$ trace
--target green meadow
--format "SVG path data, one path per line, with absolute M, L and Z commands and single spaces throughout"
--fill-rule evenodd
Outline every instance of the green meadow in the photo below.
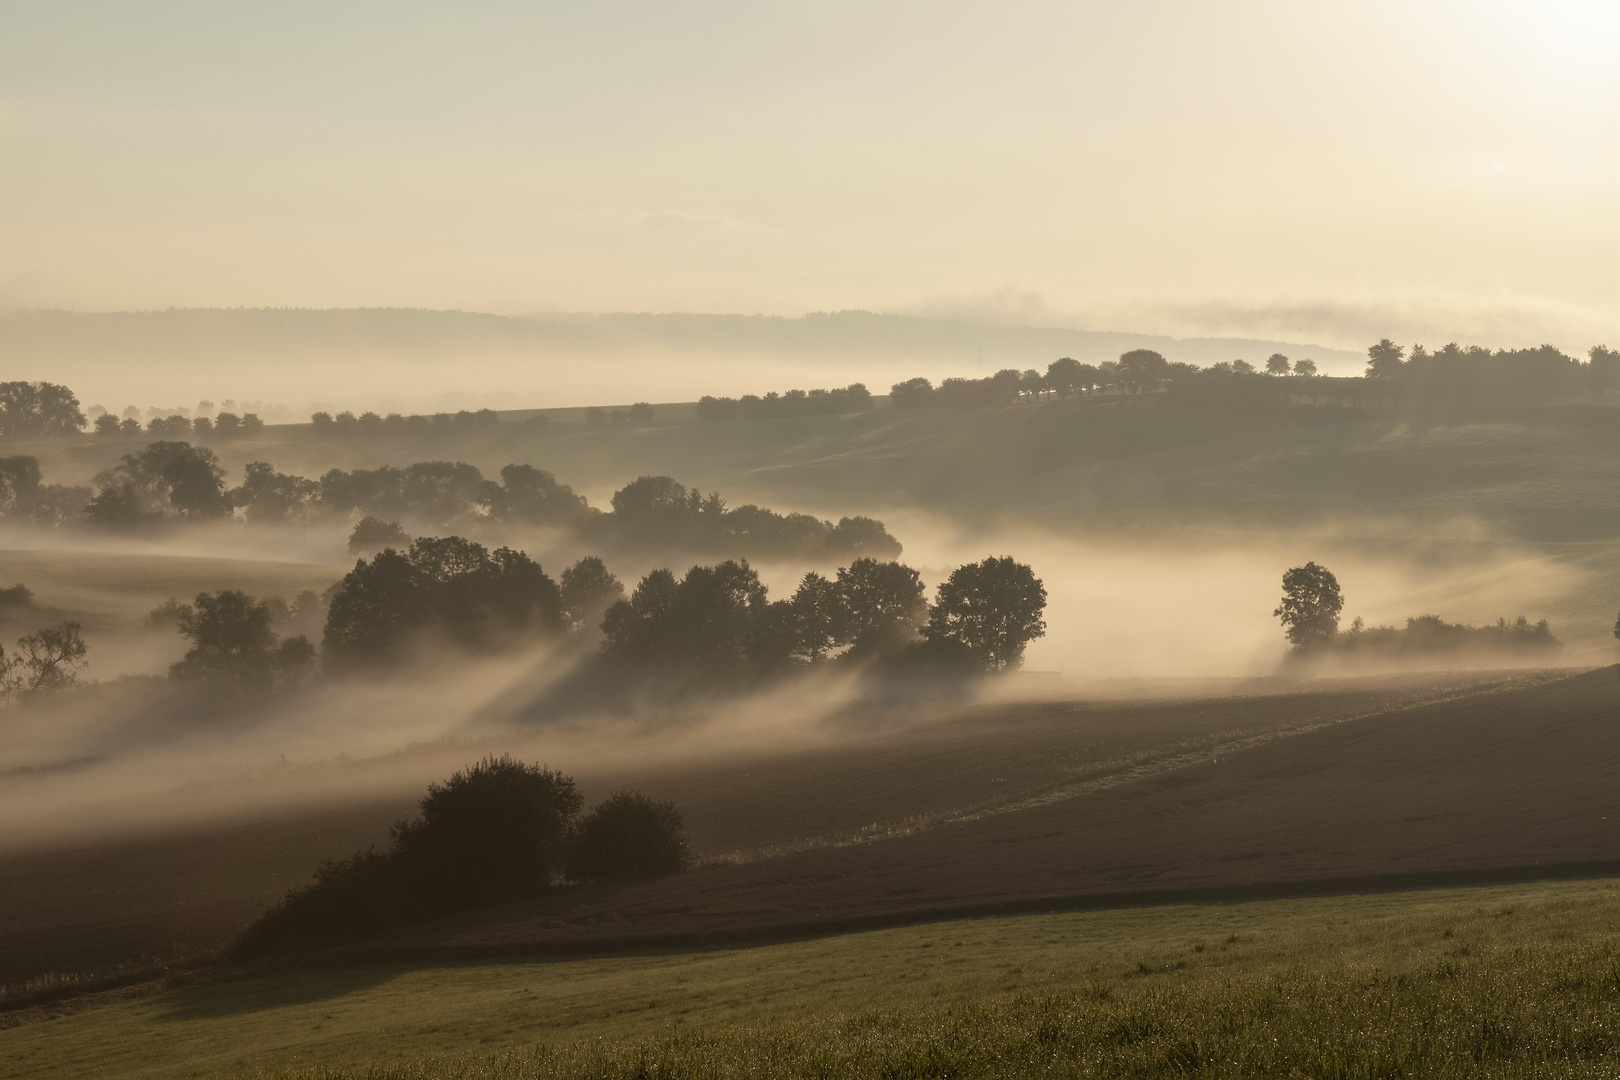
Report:
M 1175 906 L 955 921 L 742 948 L 582 959 L 296 969 L 166 988 L 0 1030 L 0 1076 L 15 1077 L 271 1075 L 341 1077 L 873 1076 L 1533 1076 L 1620 1074 L 1620 881 L 1589 881 L 1195 906 Z

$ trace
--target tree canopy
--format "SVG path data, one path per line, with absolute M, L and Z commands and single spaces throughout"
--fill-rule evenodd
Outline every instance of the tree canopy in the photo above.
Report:
M 1299 650 L 1311 649 L 1330 642 L 1336 633 L 1344 601 L 1336 577 L 1328 569 L 1310 561 L 1303 566 L 1287 570 L 1282 579 L 1283 593 L 1281 602 L 1273 614 L 1281 620 L 1288 640 Z
M 1043 585 L 1030 567 L 1007 556 L 959 566 L 939 588 L 927 627 L 930 640 L 954 643 L 966 648 L 988 670 L 1004 670 L 1021 666 L 1025 646 L 1045 634 L 1046 624 L 1042 616 L 1048 598 Z
M 388 548 L 367 560 L 362 558 L 338 586 L 329 609 L 322 647 L 328 658 L 340 666 L 394 661 L 402 658 L 425 632 L 437 632 L 462 649 L 487 650 L 560 632 L 564 626 L 561 597 L 555 582 L 526 554 L 505 547 L 493 551 L 461 537 L 419 538 L 403 553 Z

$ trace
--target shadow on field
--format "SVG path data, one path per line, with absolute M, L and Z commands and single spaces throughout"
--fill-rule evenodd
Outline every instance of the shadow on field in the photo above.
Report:
M 234 1016 L 294 1005 L 301 1005 L 336 999 L 384 984 L 400 973 L 401 969 L 395 966 L 369 965 L 347 969 L 313 972 L 306 970 L 290 973 L 178 988 L 165 995 L 162 1009 L 155 1018 L 161 1023 Z

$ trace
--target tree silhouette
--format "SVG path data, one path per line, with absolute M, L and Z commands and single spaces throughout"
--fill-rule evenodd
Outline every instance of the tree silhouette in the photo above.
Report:
M 625 590 L 619 579 L 610 572 L 601 558 L 589 555 L 563 571 L 560 577 L 560 590 L 564 616 L 570 629 L 577 631 L 598 625 L 606 610 L 623 599 Z
M 487 651 L 560 631 L 563 627 L 562 603 L 556 584 L 526 554 L 504 547 L 493 552 L 462 537 L 418 538 L 405 553 L 386 548 L 368 561 L 363 558 L 339 584 L 328 612 L 322 646 L 325 656 L 338 667 L 391 663 L 403 658 L 422 632 L 434 628 L 460 649 Z
M 1158 389 L 1168 374 L 1168 361 L 1156 351 L 1145 349 L 1127 351 L 1119 358 L 1116 379 L 1126 391 L 1141 393 Z
M 350 535 L 347 546 L 351 554 L 374 553 L 387 548 L 403 549 L 411 543 L 411 538 L 397 521 L 386 521 L 373 516 L 366 516 L 357 523 Z
M 87 421 L 77 399 L 67 387 L 46 382 L 0 381 L 0 439 L 73 434 L 77 434 Z
M 1404 350 L 1386 337 L 1368 349 L 1368 363 L 1365 375 L 1368 378 L 1388 379 L 1400 375 L 1403 365 Z M 1414 347 L 1414 360 L 1421 351 L 1418 347 Z
M 1266 373 L 1270 375 L 1286 375 L 1290 373 L 1290 362 L 1288 357 L 1279 353 L 1274 353 L 1268 359 L 1266 365 Z
M 928 636 L 931 641 L 956 643 L 966 648 L 989 670 L 1002 670 L 1019 666 L 1027 643 L 1045 634 L 1046 625 L 1042 617 L 1047 598 L 1046 589 L 1030 568 L 1008 556 L 957 567 L 940 587 L 929 619 Z
M 268 687 L 273 681 L 275 670 L 273 651 L 276 645 L 270 606 L 238 590 L 222 590 L 215 593 L 202 593 L 178 616 L 178 629 L 192 644 L 182 660 L 170 666 L 171 677 L 178 680 L 208 684 L 224 689 L 245 690 Z
M 812 570 L 805 574 L 791 600 L 793 648 L 792 656 L 813 663 L 825 659 L 838 646 L 842 634 L 849 620 L 837 583 Z
M 243 485 L 230 492 L 230 501 L 235 506 L 245 508 L 248 520 L 258 523 L 271 523 L 302 519 L 308 512 L 319 493 L 319 483 L 305 478 L 276 472 L 270 464 L 263 462 L 251 462 L 246 465 Z
M 670 570 L 660 568 L 646 574 L 627 600 L 616 602 L 606 610 L 602 624 L 604 653 L 629 658 L 655 657 L 672 652 L 675 630 L 670 616 L 675 606 L 679 584 Z
M 168 517 L 202 520 L 225 518 L 231 511 L 231 502 L 224 485 L 224 470 L 212 450 L 182 441 L 160 441 L 151 443 L 141 453 L 124 455 L 120 464 L 98 475 L 95 481 L 100 489 L 88 508 L 87 517 L 94 523 L 118 527 L 125 527 Z
M 1294 375 L 1310 377 L 1318 374 L 1317 367 L 1313 359 L 1306 358 L 1296 362 L 1294 366 Z
M 544 890 L 564 867 L 573 823 L 583 803 L 571 778 L 540 765 L 530 765 L 506 755 L 490 757 L 454 774 L 445 784 L 431 784 L 416 820 L 396 824 L 392 832 L 398 863 L 419 913 L 430 914 L 525 898 Z
M 855 655 L 880 654 L 896 650 L 912 643 L 928 616 L 923 584 L 917 571 L 897 562 L 881 562 L 870 557 L 858 559 L 837 572 L 837 586 L 842 607 L 843 622 L 837 638 Z
M 580 880 L 608 881 L 647 878 L 682 872 L 690 863 L 683 816 L 672 802 L 658 802 L 639 792 L 622 790 L 600 803 L 580 820 L 568 862 L 569 875 Z
M 76 684 L 78 672 L 86 666 L 88 648 L 82 638 L 80 623 L 69 621 L 52 628 L 44 628 L 17 640 L 17 654 L 7 659 L 0 649 L 0 682 L 8 694 L 40 694 L 63 690 Z
M 1297 648 L 1303 650 L 1320 646 L 1332 640 L 1336 633 L 1343 600 L 1339 585 L 1331 571 L 1313 562 L 1309 562 L 1303 566 L 1290 569 L 1283 576 L 1283 595 L 1280 606 L 1272 613 L 1281 620 L 1288 640 Z

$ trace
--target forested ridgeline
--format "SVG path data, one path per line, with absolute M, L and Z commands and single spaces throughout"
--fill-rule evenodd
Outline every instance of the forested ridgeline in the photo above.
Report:
M 752 557 L 782 557 L 834 562 L 864 555 L 894 557 L 902 548 L 878 520 L 853 515 L 834 522 L 799 513 L 782 514 L 751 504 L 731 508 L 717 491 L 706 495 L 665 476 L 643 476 L 616 491 L 608 511 L 599 510 L 548 471 L 526 464 L 508 464 L 494 481 L 466 462 L 433 461 L 350 471 L 333 468 L 317 479 L 277 471 L 267 462 L 248 462 L 239 487 L 228 487 L 225 470 L 213 450 L 181 441 L 158 441 L 128 455 L 95 477 L 92 487 L 45 484 L 37 457 L 21 455 L 0 459 L 0 518 L 54 528 L 77 527 L 122 532 L 238 518 L 248 527 L 320 522 L 355 525 L 350 549 L 361 552 L 409 542 L 409 530 L 479 534 L 542 526 L 572 534 L 582 541 L 619 551 L 686 551 Z
M 986 408 L 1051 399 L 1164 394 L 1191 401 L 1380 407 L 1403 403 L 1440 403 L 1454 401 L 1543 401 L 1602 398 L 1620 392 L 1620 352 L 1596 345 L 1583 362 L 1547 344 L 1533 349 L 1489 349 L 1452 343 L 1433 353 L 1416 344 L 1409 351 L 1386 339 L 1369 348 L 1368 366 L 1362 378 L 1331 378 L 1318 375 L 1314 361 L 1273 354 L 1260 368 L 1242 359 L 1203 367 L 1175 362 L 1152 350 L 1134 350 L 1096 366 L 1061 357 L 1044 371 L 1007 369 L 983 379 L 951 378 L 936 386 L 924 377 L 891 386 L 890 406 L 900 409 L 945 408 Z

